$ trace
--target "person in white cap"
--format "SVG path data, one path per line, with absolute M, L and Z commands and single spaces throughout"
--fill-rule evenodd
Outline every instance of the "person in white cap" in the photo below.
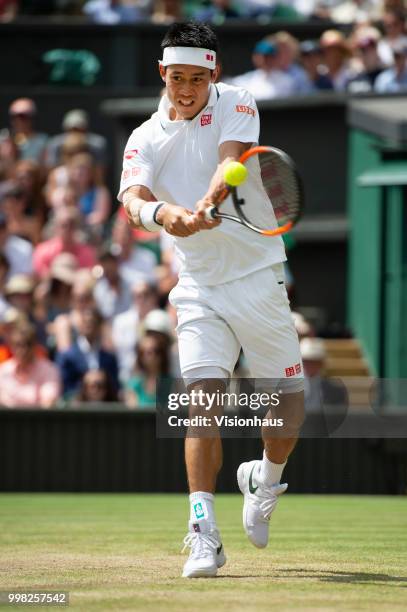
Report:
M 281 237 L 266 239 L 232 223 L 206 220 L 205 211 L 216 202 L 224 187 L 224 168 L 231 161 L 235 161 L 259 139 L 259 115 L 253 96 L 242 88 L 216 82 L 219 72 L 217 61 L 218 42 L 214 32 L 205 23 L 175 23 L 168 30 L 162 43 L 163 55 L 158 69 L 167 88 L 157 112 L 133 132 L 125 148 L 119 199 L 124 205 L 131 225 L 153 231 L 163 229 L 174 236 L 176 250 L 181 262 L 178 285 L 170 292 L 169 301 L 177 308 L 180 363 L 182 375 L 190 392 L 209 394 L 224 390 L 243 347 L 252 377 L 277 381 L 281 390 L 280 410 L 290 409 L 291 418 L 289 434 L 276 439 L 270 431 L 263 432 L 265 448 L 263 458 L 243 464 L 238 468 L 238 485 L 244 495 L 244 528 L 251 542 L 261 548 L 267 545 L 269 520 L 279 497 L 287 488 L 280 480 L 287 458 L 295 445 L 303 415 L 303 379 L 298 337 L 294 326 L 284 285 L 283 264 L 286 258 Z M 222 446 L 218 431 L 208 436 L 187 436 L 184 444 L 190 496 L 189 532 L 183 543 L 192 550 L 183 570 L 183 577 L 214 576 L 226 560 L 214 512 L 214 496 L 217 475 L 222 463 Z M 256 166 L 253 172 L 258 174 L 242 186 L 242 193 L 251 206 L 259 208 L 269 203 L 260 184 L 260 169 Z M 228 198 L 222 207 L 232 206 Z

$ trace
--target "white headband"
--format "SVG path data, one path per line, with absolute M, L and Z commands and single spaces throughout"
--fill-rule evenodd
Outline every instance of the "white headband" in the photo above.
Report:
M 163 58 L 160 63 L 165 67 L 174 64 L 182 64 L 199 66 L 213 70 L 216 68 L 216 51 L 201 48 L 191 47 L 165 47 L 163 54 Z

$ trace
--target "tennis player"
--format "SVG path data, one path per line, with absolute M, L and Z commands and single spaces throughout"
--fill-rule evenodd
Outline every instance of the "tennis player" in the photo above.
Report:
M 279 482 L 288 457 L 295 445 L 302 419 L 303 401 L 302 367 L 298 341 L 284 285 L 283 264 L 286 258 L 281 237 L 264 238 L 232 222 L 206 219 L 205 210 L 213 205 L 225 187 L 223 175 L 226 164 L 239 159 L 241 154 L 259 140 L 259 117 L 254 99 L 246 90 L 217 82 L 217 38 L 209 26 L 203 23 L 175 23 L 169 29 L 162 42 L 162 57 L 159 63 L 160 75 L 166 86 L 166 92 L 153 116 L 133 132 L 126 146 L 119 197 L 133 226 L 152 231 L 163 229 L 174 236 L 177 253 L 182 261 L 179 282 L 170 295 L 170 301 L 177 308 L 179 346 L 181 370 L 191 389 L 212 391 L 217 388 L 216 381 L 230 378 L 242 347 L 253 378 L 279 380 L 281 415 L 292 415 L 289 433 L 278 438 L 263 430 L 264 449 L 263 458 L 241 464 L 238 470 L 238 484 L 244 496 L 243 525 L 250 541 L 259 548 L 267 546 L 269 521 L 279 497 L 288 486 Z M 226 559 L 214 512 L 214 495 L 217 475 L 223 461 L 220 436 L 186 437 L 185 446 L 186 467 L 190 492 L 190 511 L 189 532 L 183 542 L 192 549 L 183 569 L 183 577 L 215 576 Z M 253 166 L 250 177 L 240 189 L 251 208 L 264 207 L 266 195 L 262 187 L 258 166 Z M 228 198 L 222 205 L 225 209 L 231 205 Z

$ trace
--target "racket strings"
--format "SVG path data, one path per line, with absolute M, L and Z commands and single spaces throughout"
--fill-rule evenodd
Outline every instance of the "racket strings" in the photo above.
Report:
M 295 172 L 289 164 L 278 156 L 271 152 L 267 152 L 259 155 L 262 179 L 264 188 L 271 202 L 278 225 L 284 225 L 295 220 L 299 213 L 301 196 L 299 183 Z

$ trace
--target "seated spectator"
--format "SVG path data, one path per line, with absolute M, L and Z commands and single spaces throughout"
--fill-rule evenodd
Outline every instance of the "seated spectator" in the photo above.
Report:
M 99 182 L 97 178 L 96 167 L 90 154 L 86 153 L 81 153 L 72 157 L 68 164 L 69 184 L 74 190 L 76 194 L 80 212 L 85 222 L 94 235 L 101 236 L 103 232 L 105 222 L 109 216 L 111 208 L 111 196 L 106 186 Z
M 151 15 L 151 19 L 152 23 L 164 25 L 171 25 L 172 23 L 182 21 L 183 16 L 182 13 L 182 0 L 153 0 L 153 10 Z
M 101 172 L 101 178 L 107 163 L 107 143 L 105 137 L 88 131 L 89 127 L 89 117 L 87 112 L 81 109 L 74 109 L 66 113 L 63 119 L 62 125 L 63 133 L 49 139 L 47 149 L 47 165 L 52 168 L 60 165 L 66 162 L 66 156 L 69 151 L 70 136 L 79 137 L 79 141 L 83 143 L 83 149 L 74 152 L 89 152 L 92 156 Z
M 83 376 L 89 369 L 101 369 L 107 372 L 111 378 L 112 384 L 115 391 L 119 389 L 118 370 L 116 356 L 112 353 L 104 349 L 101 344 L 101 336 L 103 319 L 96 308 L 90 308 L 85 311 L 79 324 L 78 330 L 79 334 L 68 349 L 57 354 L 56 358 L 56 362 L 60 368 L 63 384 L 63 388 L 64 396 L 69 398 L 78 391 Z
M 375 28 L 370 26 L 357 29 L 353 37 L 353 45 L 356 55 L 360 62 L 361 68 L 357 75 L 348 82 L 347 87 L 348 91 L 352 93 L 361 93 L 373 90 L 377 77 L 383 72 L 384 68 L 378 53 L 378 43 L 380 39 L 380 32 Z
M 80 270 L 74 272 L 74 278 L 71 293 L 70 291 L 71 298 L 68 304 L 67 313 L 62 313 L 55 318 L 53 329 L 55 336 L 56 347 L 58 351 L 63 351 L 68 349 L 72 344 L 79 333 L 79 329 L 82 323 L 84 314 L 88 309 L 96 307 L 93 292 L 95 284 L 95 278 L 89 270 Z M 54 260 L 54 264 L 60 256 Z
M 270 37 L 270 41 L 276 44 L 278 51 L 277 57 L 278 63 L 278 68 L 286 75 L 292 79 L 293 94 L 307 94 L 311 92 L 312 86 L 305 70 L 296 63 L 298 59 L 299 45 L 298 41 L 292 35 L 287 32 L 281 31 Z
M 126 403 L 129 407 L 156 408 L 157 400 L 157 393 L 159 385 L 165 384 L 164 379 L 169 382 L 170 368 L 170 357 L 168 344 L 163 339 L 146 333 L 139 341 L 136 348 L 136 367 L 134 375 L 128 382 L 125 399 Z
M 394 63 L 394 67 L 387 69 L 378 76 L 375 83 L 375 91 L 379 93 L 393 93 L 407 90 L 407 40 L 406 42 L 394 43 L 393 47 Z
M 53 260 L 62 252 L 70 253 L 76 257 L 79 268 L 90 268 L 94 266 L 96 262 L 96 253 L 94 248 L 80 242 L 77 237 L 78 233 L 80 217 L 78 212 L 74 209 L 70 208 L 63 208 L 56 211 L 54 237 L 37 245 L 34 251 L 33 259 L 34 269 L 37 275 L 41 278 L 46 278 L 49 274 Z
M 111 383 L 109 375 L 105 370 L 97 369 L 90 369 L 83 376 L 78 394 L 74 402 L 76 404 L 92 404 L 97 407 L 100 403 L 109 402 L 118 402 L 119 400 L 118 394 Z
M 5 181 L 14 177 L 15 166 L 19 156 L 19 150 L 9 130 L 6 128 L 1 130 L 0 131 L 0 182 Z
M 321 37 L 320 42 L 323 53 L 324 63 L 327 67 L 329 76 L 333 84 L 334 89 L 338 91 L 342 91 L 346 89 L 348 83 L 355 75 L 355 71 L 351 69 L 349 61 L 352 54 L 349 45 L 341 32 L 334 30 L 326 30 Z
M 140 280 L 155 280 L 155 274 L 156 258 L 151 250 L 136 243 L 133 236 L 132 230 L 125 218 L 118 215 L 113 228 L 112 237 L 112 244 L 120 254 L 120 274 L 130 287 Z
M 34 121 L 37 111 L 34 101 L 28 98 L 19 98 L 12 103 L 9 109 L 9 113 L 12 136 L 19 150 L 19 157 L 22 159 L 29 159 L 41 163 L 44 159 L 48 136 L 45 134 L 35 132 Z
M 125 312 L 130 308 L 132 300 L 131 291 L 129 285 L 120 275 L 119 262 L 120 264 L 119 255 L 113 247 L 102 251 L 99 256 L 101 275 L 95 286 L 94 293 L 95 300 L 98 308 L 104 318 L 109 320 L 121 313 Z
M 252 56 L 252 61 L 255 69 L 239 76 L 228 79 L 226 80 L 233 85 L 247 89 L 253 95 L 256 100 L 264 100 L 293 95 L 295 89 L 293 79 L 279 68 L 278 50 L 276 45 L 267 39 L 263 39 L 256 44 Z
M 153 337 L 157 337 L 167 344 L 170 356 L 170 374 L 177 378 L 181 378 L 180 369 L 178 347 L 177 343 L 175 340 L 176 317 L 174 320 L 168 311 L 161 309 L 154 309 L 147 314 L 139 326 L 139 335 L 142 336 L 146 334 Z
M 131 3 L 120 0 L 88 0 L 83 8 L 83 12 L 94 22 L 100 24 L 113 25 L 121 23 L 132 23 L 149 18 L 149 0 L 141 0 Z
M 393 45 L 401 43 L 407 42 L 406 19 L 406 12 L 405 8 L 389 8 L 385 10 L 382 20 L 384 31 L 384 35 L 378 44 L 378 53 L 382 63 L 386 66 L 392 66 L 394 62 Z
M 113 319 L 112 330 L 112 338 L 113 346 L 119 361 L 120 377 L 120 381 L 127 381 L 129 378 L 134 368 L 135 358 L 135 349 L 139 334 L 139 326 L 149 312 L 158 308 L 159 302 L 158 288 L 155 284 L 144 281 L 140 281 L 133 285 L 132 291 L 133 303 L 127 312 L 118 315 Z
M 9 278 L 17 274 L 32 274 L 33 270 L 32 261 L 33 250 L 32 246 L 28 241 L 21 238 L 10 233 L 8 228 L 6 215 L 0 211 L 0 250 L 4 253 L 8 260 L 10 266 L 9 271 Z
M 34 307 L 34 292 L 35 284 L 33 278 L 27 275 L 17 274 L 8 280 L 5 286 L 4 291 L 8 304 L 14 308 L 17 312 L 22 314 L 35 328 L 37 337 L 41 345 L 46 347 L 47 341 L 46 331 L 43 322 L 37 319 L 37 314 Z
M 54 202 L 56 190 L 69 187 L 69 173 L 68 168 L 70 160 L 76 155 L 82 153 L 88 153 L 88 147 L 85 136 L 80 133 L 70 133 L 65 138 L 61 146 L 61 157 L 60 164 L 53 168 L 49 173 L 45 190 L 46 200 L 49 207 L 54 210 L 60 206 L 58 201 L 58 205 Z
M 43 170 L 38 163 L 31 160 L 19 160 L 15 166 L 15 173 L 14 177 L 18 185 L 22 191 L 24 204 L 26 213 L 31 216 L 42 226 L 45 222 L 47 215 L 46 203 L 43 190 L 44 190 Z
M 0 405 L 12 408 L 33 407 L 50 408 L 56 404 L 60 394 L 60 375 L 55 365 L 47 359 L 38 357 L 35 352 L 36 336 L 34 327 L 28 323 L 20 323 L 18 327 L 12 332 L 11 339 L 12 358 L 0 365 Z
M 334 431 L 341 424 L 347 413 L 348 398 L 346 388 L 337 381 L 324 377 L 324 371 L 326 360 L 326 353 L 324 343 L 320 338 L 304 338 L 300 343 L 304 372 L 304 397 L 306 413 L 315 415 L 312 420 L 307 420 L 302 429 L 302 434 L 311 437 L 325 437 Z
M 301 62 L 311 84 L 312 91 L 327 90 L 333 90 L 333 83 L 328 75 L 328 70 L 323 64 L 321 47 L 318 41 L 307 40 L 302 42 L 300 45 L 300 52 Z
M 7 220 L 8 231 L 12 234 L 35 244 L 40 240 L 41 234 L 41 224 L 38 218 L 28 214 L 23 190 L 16 181 L 11 180 L 3 183 L 0 187 L 1 192 L 0 199 L 2 208 Z
M 18 11 L 18 4 L 19 0 L 0 0 L 0 23 L 4 23 L 9 22 L 14 20 L 17 15 Z
M 366 23 L 370 21 L 375 21 L 379 20 L 381 16 L 382 4 L 381 0 L 343 0 L 332 7 L 330 14 L 330 18 L 334 21 L 341 24 L 356 23 Z

